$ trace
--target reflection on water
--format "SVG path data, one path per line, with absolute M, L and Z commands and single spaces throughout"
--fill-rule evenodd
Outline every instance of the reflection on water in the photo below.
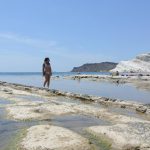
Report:
M 52 124 L 55 125 L 67 128 L 74 131 L 81 133 L 81 132 L 83 129 L 84 128 L 92 126 L 103 125 L 110 125 L 111 123 L 107 121 L 100 119 L 95 118 L 95 117 L 80 115 L 66 115 L 62 116 L 59 116 L 52 119 Z
M 32 121 L 28 122 L 19 122 L 7 119 L 6 118 L 6 113 L 4 109 L 5 108 L 0 108 L 0 150 L 4 150 L 8 149 L 9 150 L 8 145 L 9 147 L 10 142 L 11 142 L 13 137 L 22 129 L 27 128 L 25 127 L 29 127 L 38 123 Z M 11 148 L 10 150 L 12 150 Z
M 0 106 L 3 105 L 4 105 L 8 104 L 13 103 L 8 100 L 0 99 Z
M 110 123 L 111 122 L 100 119 L 99 119 L 95 117 L 82 115 L 75 114 L 71 115 L 72 114 L 58 116 L 54 116 L 48 120 L 38 121 L 15 121 L 7 119 L 6 115 L 5 108 L 0 108 L 0 150 L 15 150 L 18 148 L 13 144 L 17 144 L 15 140 L 17 134 L 23 129 L 28 128 L 31 126 L 41 124 L 47 124 L 59 126 L 72 130 L 88 138 L 85 134 L 84 128 L 91 126 L 102 125 L 110 125 Z M 21 98 L 23 98 L 28 101 L 33 101 L 40 102 L 45 101 L 47 100 L 34 96 L 21 96 Z M 0 99 L 0 104 L 1 104 L 5 105 L 10 104 L 9 101 Z M 66 99 L 66 102 L 70 100 L 72 102 L 76 100 Z M 93 142 L 97 140 L 95 139 L 94 139 Z M 102 148 L 102 145 L 99 146 Z M 76 103 L 80 103 L 78 102 L 76 101 Z M 98 146 L 100 145 L 96 144 L 94 145 L 98 145 Z
M 84 129 L 87 127 L 101 125 L 101 126 L 106 125 L 111 125 L 111 122 L 91 116 L 79 114 L 70 114 L 58 116 L 52 116 L 54 117 L 47 119 L 49 120 L 37 121 L 15 121 L 7 119 L 6 118 L 6 113 L 4 109 L 5 108 L 0 108 L 0 150 L 15 150 L 18 148 L 13 148 L 9 145 L 13 138 L 14 139 L 16 135 L 21 129 L 28 128 L 31 126 L 41 124 L 47 124 L 59 126 L 72 130 L 80 134 L 90 140 L 97 148 L 96 150 L 100 149 L 103 150 L 110 150 L 109 145 L 102 140 L 98 140 L 94 137 L 93 137 L 89 134 L 86 133 Z M 38 102 L 44 102 L 47 100 L 36 96 L 21 96 L 19 97 L 25 99 L 23 100 Z M 124 114 L 126 115 L 138 117 L 138 115 L 133 112 L 129 111 L 125 109 L 121 110 L 121 108 L 113 108 L 113 112 L 115 112 L 120 114 L 120 111 Z M 76 100 L 68 98 L 69 99 L 65 98 L 63 100 L 61 96 L 60 98 L 61 102 L 70 102 L 68 101 L 79 103 L 83 103 L 80 101 Z M 5 105 L 10 104 L 10 102 L 6 100 L 1 100 L 0 98 L 0 104 Z M 98 104 L 94 103 L 95 104 L 90 103 L 90 105 L 101 108 L 102 106 Z M 108 108 L 109 111 L 112 112 L 112 108 Z M 59 99 L 58 102 L 60 102 Z
M 136 101 L 146 103 L 150 103 L 150 91 L 148 92 L 149 91 L 140 90 L 136 88 L 130 84 L 120 84 L 105 82 L 96 82 L 84 80 L 81 80 L 80 83 L 78 81 L 74 80 L 56 80 L 52 82 L 51 87 L 55 89 L 59 89 L 64 91 L 68 91 L 77 93 L 88 94 L 93 95 L 106 97 L 115 98 L 126 100 Z
M 146 103 L 150 103 L 150 91 L 146 91 L 138 89 L 130 84 L 119 84 L 104 82 L 98 82 L 83 80 L 72 80 L 62 79 L 58 79 L 56 80 L 52 80 L 51 83 L 50 88 L 64 91 L 68 91 L 76 93 L 87 94 L 93 95 L 106 97 L 115 98 L 126 100 L 135 101 Z M 0 76 L 0 80 L 14 83 L 18 83 L 23 84 L 36 86 L 41 87 L 43 83 L 42 84 L 43 80 L 42 77 L 39 75 L 31 75 L 25 76 L 27 75 L 22 76 L 16 75 L 18 76 L 12 75 L 14 76 Z

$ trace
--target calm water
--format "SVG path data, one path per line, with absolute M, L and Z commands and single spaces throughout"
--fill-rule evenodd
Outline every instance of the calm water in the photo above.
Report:
M 135 100 L 140 102 L 149 103 L 150 103 L 150 92 L 137 89 L 133 86 L 128 84 L 121 84 L 119 85 L 106 82 L 98 82 L 82 80 L 78 81 L 79 80 L 60 79 L 54 80 L 51 81 L 51 88 L 56 89 L 78 93 L 95 95 L 100 96 L 104 96 L 113 98 L 117 98 L 129 100 Z M 5 101 L 7 100 L 0 99 L 0 150 L 9 150 L 16 149 L 15 145 L 13 144 L 13 140 L 15 137 L 22 129 L 27 128 L 34 125 L 39 124 L 37 121 L 24 122 L 20 121 L 17 122 L 12 120 L 6 119 L 6 113 L 4 108 L 2 107 L 5 105 L 10 104 L 10 101 Z M 109 125 L 110 123 L 104 120 L 101 120 L 94 117 L 81 115 L 65 115 L 65 116 L 49 118 L 51 119 L 45 123 L 50 123 L 52 123 L 51 124 L 64 127 L 80 133 L 81 133 L 82 130 L 83 137 L 84 136 L 90 139 L 97 147 L 99 146 L 103 150 L 109 149 L 106 145 L 105 143 L 98 143 L 97 140 L 93 139 L 87 135 L 84 135 L 84 133 L 82 129 L 89 126 L 102 125 Z M 5 81 L 15 83 L 19 83 L 29 85 L 37 86 L 41 87 L 42 85 L 42 78 L 41 73 L 0 73 L 0 81 Z M 35 101 L 42 101 L 44 100 L 33 96 L 29 97 L 24 96 L 21 98 L 23 98 L 30 101 L 30 100 Z M 73 73 L 55 73 L 54 75 L 64 76 L 66 75 L 70 75 Z M 61 99 L 63 98 L 59 99 L 62 101 L 70 101 L 70 99 Z M 117 111 L 115 112 L 121 111 L 119 110 L 113 109 L 113 111 Z M 127 114 L 126 110 L 123 110 L 126 112 L 122 112 L 126 114 Z M 44 123 L 46 122 L 44 120 L 44 122 L 40 122 L 40 124 Z M 130 116 L 135 115 L 130 113 Z
M 84 129 L 87 127 L 91 126 L 102 125 L 108 125 L 112 124 L 110 122 L 105 120 L 99 119 L 93 116 L 94 117 L 91 116 L 75 114 L 70 114 L 58 116 L 50 116 L 50 118 L 42 121 L 36 121 L 32 120 L 28 121 L 15 121 L 8 119 L 6 119 L 7 114 L 6 116 L 5 108 L 1 106 L 4 106 L 11 103 L 8 101 L 4 99 L 0 99 L 0 146 L 0 150 L 17 150 L 17 145 L 16 145 L 19 139 L 20 139 L 19 134 L 23 129 L 28 128 L 31 126 L 37 125 L 40 124 L 49 124 L 66 128 L 78 133 L 87 138 L 99 149 L 100 146 L 101 148 L 101 150 L 106 150 L 106 145 L 97 141 L 96 139 L 91 139 L 90 135 L 85 133 Z M 44 101 L 48 102 L 47 100 L 34 96 L 22 96 L 20 97 L 25 99 L 24 100 L 28 101 L 39 102 Z M 74 103 L 83 103 L 80 101 L 68 98 L 68 102 L 71 101 L 71 102 L 74 101 Z M 58 102 L 61 100 L 62 102 L 62 96 Z M 101 109 L 101 107 L 99 104 L 97 107 L 99 106 Z
M 58 80 L 52 80 L 51 82 L 51 86 L 50 88 L 64 91 L 68 91 L 77 93 L 94 95 L 99 96 L 101 96 L 113 98 L 117 98 L 125 100 L 136 101 L 146 103 L 150 103 L 150 91 L 148 91 L 140 90 L 130 84 L 116 84 L 105 82 L 99 82 L 82 80 L 78 81 L 79 80 L 60 79 L 56 79 Z M 41 87 L 43 83 L 43 78 L 41 74 L 42 73 L 0 73 L 0 81 L 5 81 L 15 83 L 19 83 L 23 84 L 36 86 Z M 52 75 L 57 76 L 62 76 L 75 74 L 77 73 L 64 72 L 62 73 L 55 73 Z M 108 73 L 87 73 L 90 74 L 110 74 Z
M 4 106 L 8 104 L 11 104 L 11 102 L 4 99 L 0 99 L 0 150 L 16 150 L 14 149 L 16 148 L 12 147 L 11 143 L 16 134 L 22 129 L 35 125 L 36 123 L 35 121 L 25 122 L 21 122 L 21 121 L 19 122 L 7 119 L 6 114 L 7 114 L 5 110 Z

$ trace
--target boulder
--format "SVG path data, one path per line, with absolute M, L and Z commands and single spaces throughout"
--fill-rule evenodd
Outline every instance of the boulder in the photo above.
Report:
M 67 129 L 61 127 L 49 125 L 38 125 L 32 127 L 27 130 L 27 134 L 25 138 L 23 140 L 20 145 L 21 148 L 25 150 L 91 150 L 88 140 L 78 134 L 71 131 Z
M 97 137 L 97 138 L 103 136 L 107 139 L 112 143 L 112 148 L 116 150 L 150 150 L 150 123 L 149 123 L 135 122 L 137 123 L 122 124 L 118 124 L 110 126 L 98 126 L 90 127 L 86 130 L 90 133 Z
M 143 113 L 146 113 L 147 109 L 148 108 L 144 106 L 140 106 L 136 108 L 136 111 Z

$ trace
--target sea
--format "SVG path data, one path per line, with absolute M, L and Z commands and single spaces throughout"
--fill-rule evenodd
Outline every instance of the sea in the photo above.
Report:
M 50 85 L 50 89 L 55 89 L 63 91 L 74 92 L 72 93 L 86 94 L 90 95 L 107 97 L 112 98 L 116 98 L 121 100 L 125 100 L 141 102 L 146 104 L 150 104 L 150 91 L 142 89 L 136 88 L 137 87 L 131 84 L 121 84 L 111 83 L 103 81 L 103 82 L 83 80 L 77 80 L 65 79 L 61 78 L 69 75 L 75 75 L 79 73 L 69 72 L 55 72 L 54 71 L 53 76 L 59 76 L 60 78 L 54 79 L 52 79 Z M 42 87 L 44 79 L 41 72 L 1 72 L 0 75 L 0 81 L 3 81 L 12 83 L 16 83 L 33 86 L 40 87 Z M 111 73 L 107 72 L 84 72 L 80 74 L 99 75 L 108 75 Z

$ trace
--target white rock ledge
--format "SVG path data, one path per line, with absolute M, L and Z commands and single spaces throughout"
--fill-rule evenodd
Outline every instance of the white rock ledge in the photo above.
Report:
M 109 98 L 96 96 L 79 94 L 69 92 L 65 92 L 57 90 L 48 89 L 40 88 L 32 86 L 28 86 L 19 84 L 15 84 L 4 82 L 0 82 L 0 85 L 10 87 L 14 89 L 20 90 L 22 92 L 23 90 L 23 92 L 27 91 L 31 93 L 43 95 L 43 94 L 47 95 L 48 94 L 56 96 L 61 95 L 59 96 L 64 96 L 72 98 L 76 98 L 84 101 L 88 101 L 95 102 L 107 105 L 117 106 L 123 108 L 130 108 L 135 110 L 136 111 L 143 113 L 150 114 L 150 106 L 148 105 L 144 105 L 144 104 L 132 101 L 128 101 L 116 99 Z
M 136 123 L 122 124 L 118 124 L 111 126 L 97 126 L 89 127 L 87 130 L 87 131 L 96 136 L 99 137 L 103 135 L 104 136 L 110 141 L 112 141 L 112 148 L 116 150 L 150 150 L 150 123 L 146 123 L 138 122 Z
M 67 129 L 61 127 L 48 125 L 39 125 L 31 127 L 27 130 L 27 134 L 26 136 L 21 143 L 21 149 L 26 150 L 91 150 L 88 140 L 78 134 L 71 131 Z

